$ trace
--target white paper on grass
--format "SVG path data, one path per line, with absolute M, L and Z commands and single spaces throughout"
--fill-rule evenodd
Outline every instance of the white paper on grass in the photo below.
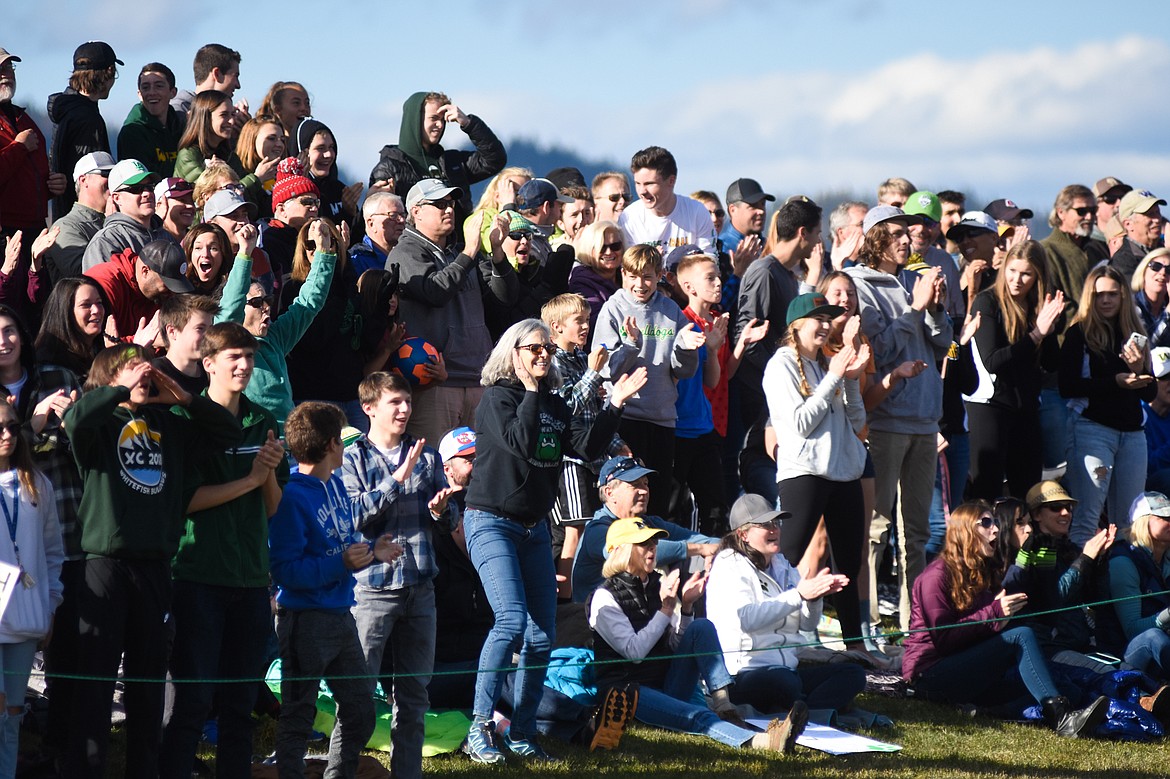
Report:
M 797 740 L 798 745 L 835 755 L 882 752 L 901 752 L 902 746 L 878 741 L 823 725 L 809 723 Z M 749 723 L 761 728 L 767 728 L 769 719 L 749 719 Z
M 19 567 L 8 563 L 0 562 L 0 618 L 3 617 L 12 594 L 19 585 L 20 573 Z

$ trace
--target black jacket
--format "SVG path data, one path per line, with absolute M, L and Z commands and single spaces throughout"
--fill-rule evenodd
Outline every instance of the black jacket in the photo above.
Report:
M 47 103 L 48 116 L 54 124 L 54 129 L 50 152 L 50 170 L 63 174 L 72 180 L 74 165 L 86 154 L 99 151 L 111 152 L 106 124 L 99 111 L 98 103 L 70 88 L 49 96 Z M 54 218 L 67 214 L 76 200 L 76 189 L 72 186 L 67 186 L 65 192 L 53 199 Z
M 616 432 L 621 412 L 607 402 L 590 427 L 571 413 L 565 400 L 542 386 L 539 392 L 529 392 L 518 382 L 502 381 L 487 388 L 476 411 L 477 451 L 475 476 L 467 491 L 467 506 L 521 522 L 530 526 L 544 519 L 555 503 L 565 452 L 589 462 L 602 455 Z
M 369 182 L 371 187 L 376 180 L 394 179 L 395 193 L 405 199 L 411 187 L 424 177 L 426 173 L 433 173 L 453 186 L 461 188 L 463 195 L 456 210 L 456 224 L 460 224 L 471 212 L 473 207 L 470 192 L 471 185 L 490 178 L 503 169 L 507 162 L 507 153 L 502 143 L 481 119 L 474 115 L 469 115 L 469 123 L 464 131 L 475 147 L 475 152 L 470 151 L 443 149 L 440 155 L 440 170 L 436 172 L 420 171 L 415 163 L 396 145 L 387 145 L 382 148 L 379 161 L 371 171 Z

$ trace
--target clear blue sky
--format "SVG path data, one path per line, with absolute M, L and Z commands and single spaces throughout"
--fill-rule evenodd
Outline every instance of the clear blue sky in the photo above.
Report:
M 1061 185 L 1113 175 L 1162 195 L 1170 194 L 1170 95 L 1165 78 L 1170 65 L 1170 1 L 1136 0 L 1123 6 L 1073 0 L 934 4 L 845 0 L 743 3 L 720 0 L 548 2 L 313 2 L 306 0 L 223 5 L 119 0 L 84 2 L 8 0 L 0 45 L 21 56 L 16 102 L 42 108 L 47 94 L 65 87 L 74 46 L 87 39 L 108 40 L 127 65 L 102 113 L 116 126 L 134 101 L 135 73 L 148 60 L 166 61 L 189 87 L 192 53 L 211 40 L 242 51 L 242 94 L 256 106 L 271 81 L 297 79 L 310 88 L 315 116 L 332 126 L 338 138 L 342 169 L 363 180 L 383 143 L 396 142 L 402 101 L 416 89 L 445 90 L 466 112 L 478 114 L 505 139 L 523 137 L 570 148 L 588 158 L 626 160 L 637 149 L 655 143 L 673 150 L 680 164 L 679 188 L 723 190 L 736 176 L 753 176 L 778 195 L 846 190 L 871 198 L 879 180 L 898 174 L 927 189 L 974 188 L 987 199 L 1006 195 L 1044 214 Z

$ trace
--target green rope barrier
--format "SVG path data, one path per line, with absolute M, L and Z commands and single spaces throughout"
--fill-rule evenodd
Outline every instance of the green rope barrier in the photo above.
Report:
M 870 637 L 897 638 L 916 633 L 929 632 L 997 623 L 1023 617 L 1032 618 L 1170 594 L 1170 590 L 1136 595 L 1066 606 L 1015 616 L 1007 616 L 906 631 L 893 631 Z M 171 679 L 124 677 L 105 677 L 34 670 L 29 675 L 52 679 L 150 684 L 170 683 L 180 684 L 255 684 L 267 681 L 266 677 L 234 679 Z M 333 675 L 328 678 L 340 680 L 360 680 L 406 678 L 422 676 L 445 676 L 472 675 L 480 673 L 509 673 L 524 670 L 549 669 L 554 664 L 515 666 L 484 670 L 478 669 L 443 671 L 436 671 L 430 674 L 375 674 Z M 770 651 L 778 648 L 795 649 L 824 646 L 829 642 L 818 640 L 739 651 L 750 652 Z M 695 658 L 726 654 L 722 651 L 703 652 L 644 658 L 642 662 L 670 661 L 679 658 Z M 557 663 L 555 667 L 586 667 L 631 662 L 625 659 Z M 312 682 L 324 677 L 285 677 L 281 680 Z M 861 641 L 864 637 L 843 637 L 838 641 L 847 642 Z M 16 675 L 24 672 L 5 670 L 2 675 Z

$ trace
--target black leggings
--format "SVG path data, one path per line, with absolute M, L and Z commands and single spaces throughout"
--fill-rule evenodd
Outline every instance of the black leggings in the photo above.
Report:
M 970 486 L 967 495 L 972 499 L 994 500 L 1005 495 L 1004 480 L 1008 481 L 1006 494 L 1022 500 L 1033 485 L 1040 481 L 1043 466 L 1042 441 L 1039 412 L 1012 410 L 981 403 L 968 403 L 966 407 L 969 421 L 970 463 Z
M 793 566 L 798 565 L 814 534 L 819 520 L 823 515 L 836 572 L 849 577 L 849 584 L 833 598 L 842 628 L 842 634 L 847 640 L 861 637 L 861 618 L 857 580 L 861 568 L 865 523 L 862 491 L 860 481 L 836 482 L 817 476 L 805 475 L 782 480 L 778 484 L 781 507 L 793 516 L 783 521 L 780 537 L 781 551 Z

